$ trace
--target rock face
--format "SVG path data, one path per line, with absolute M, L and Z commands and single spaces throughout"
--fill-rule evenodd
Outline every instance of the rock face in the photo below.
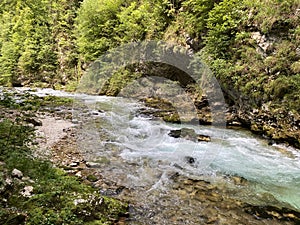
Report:
M 205 135 L 197 134 L 193 129 L 185 128 L 181 128 L 183 129 L 176 130 L 172 130 L 167 134 L 170 136 L 176 138 L 182 138 L 196 142 L 198 141 L 198 142 L 202 141 L 209 142 L 211 141 L 211 138 L 209 136 Z
M 253 132 L 270 138 L 270 143 L 286 143 L 298 148 L 300 148 L 300 117 L 290 112 L 282 110 L 272 110 L 265 107 L 261 109 L 245 109 L 244 107 L 240 107 L 237 111 L 237 117 L 244 127 L 249 128 Z

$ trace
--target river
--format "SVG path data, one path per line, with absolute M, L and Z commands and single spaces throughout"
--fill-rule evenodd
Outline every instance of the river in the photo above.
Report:
M 160 214 L 167 213 L 172 214 L 166 208 L 181 210 L 188 214 L 197 212 L 197 207 L 203 209 L 203 205 L 196 206 L 194 202 L 185 205 L 183 198 L 178 195 L 180 187 L 175 185 L 174 176 L 185 176 L 185 183 L 188 180 L 205 181 L 218 187 L 226 188 L 226 194 L 237 201 L 241 201 L 251 205 L 283 207 L 300 212 L 300 151 L 296 149 L 282 145 L 268 145 L 267 141 L 243 129 L 231 129 L 209 126 L 198 126 L 183 124 L 174 124 L 166 123 L 159 119 L 139 114 L 139 110 L 145 107 L 142 103 L 119 97 L 94 96 L 81 94 L 71 94 L 45 89 L 33 93 L 40 95 L 50 94 L 58 96 L 72 97 L 76 99 L 73 112 L 73 121 L 79 124 L 81 134 L 78 140 L 82 152 L 88 161 L 103 162 L 99 168 L 103 176 L 107 176 L 112 181 L 132 191 L 127 197 L 134 195 L 136 200 L 136 204 L 140 204 L 140 211 L 145 210 L 149 213 L 145 217 L 162 221 L 167 218 Z M 169 137 L 168 133 L 173 129 L 189 128 L 193 129 L 199 134 L 209 135 L 212 142 L 194 142 L 186 139 Z M 136 215 L 134 225 L 142 217 L 141 212 L 131 212 Z M 123 193 L 125 199 L 127 195 Z

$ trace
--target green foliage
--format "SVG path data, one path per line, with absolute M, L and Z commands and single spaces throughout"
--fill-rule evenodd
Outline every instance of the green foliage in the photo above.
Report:
M 290 110 L 294 110 L 298 112 L 300 111 L 300 97 L 299 93 L 300 87 L 300 74 L 296 74 L 298 75 L 290 76 L 281 76 L 275 80 L 271 81 L 266 87 L 266 93 L 268 94 L 275 105 L 278 105 L 279 108 L 286 107 L 286 109 Z
M 219 2 L 219 0 L 187 0 L 182 3 L 184 10 L 181 14 L 184 18 L 184 28 L 188 34 L 189 33 L 192 37 L 198 37 L 199 39 L 204 38 L 202 37 L 206 35 L 207 29 L 207 21 L 209 14 L 209 13 L 213 8 L 215 4 Z
M 119 22 L 117 17 L 117 13 L 119 12 L 122 5 L 127 3 L 120 0 L 85 0 L 81 5 L 80 9 L 78 10 L 77 23 L 76 29 L 75 33 L 77 37 L 77 42 L 83 61 L 88 62 L 92 61 L 96 59 L 107 50 L 117 45 L 113 40 L 115 35 L 114 29 Z
M 38 86 L 51 86 L 61 88 L 67 85 L 69 90 L 74 90 L 83 72 L 91 63 L 109 50 L 126 43 L 154 39 L 158 40 L 163 39 L 186 46 L 186 36 L 193 38 L 196 47 L 201 53 L 216 76 L 221 81 L 223 89 L 232 88 L 229 92 L 250 98 L 259 106 L 268 101 L 277 102 L 282 100 L 282 104 L 290 108 L 289 98 L 293 99 L 299 91 L 298 86 L 293 83 L 300 71 L 300 58 L 299 54 L 300 34 L 299 0 L 241 0 L 212 0 L 144 0 L 140 1 L 134 0 L 75 0 L 36 0 L 2 0 L 0 6 L 0 83 L 7 85 L 34 84 Z M 104 85 L 105 93 L 114 95 L 130 82 L 143 74 L 138 75 L 125 70 L 117 73 Z M 288 94 L 278 94 L 279 89 L 285 92 L 278 83 L 280 79 L 289 87 L 291 81 L 293 88 Z M 101 74 L 92 74 L 91 81 L 95 83 L 93 89 L 97 93 L 95 86 L 107 78 Z
M 299 8 L 300 4 L 299 0 L 288 0 L 284 1 L 280 0 L 269 1 L 265 0 L 264 1 L 256 0 L 244 0 L 244 5 L 251 9 L 251 13 L 249 13 L 249 22 L 255 22 L 260 30 L 264 33 L 275 32 L 279 32 L 288 31 L 289 27 L 297 24 L 297 14 L 296 10 Z
M 5 1 L 2 4 L 3 10 L 0 14 L 0 80 L 1 84 L 18 86 L 22 84 L 32 83 L 37 81 L 51 84 L 57 82 L 66 82 L 66 79 L 75 74 L 77 63 L 77 55 L 74 43 L 74 37 L 72 37 L 73 23 L 76 11 L 76 7 L 80 7 L 78 1 L 56 0 L 57 1 L 42 0 L 34 1 L 30 0 L 25 2 L 17 0 Z
M 119 94 L 120 91 L 132 82 L 140 77 L 141 77 L 141 73 L 136 72 L 135 73 L 133 69 L 128 68 L 124 68 L 113 74 L 113 75 L 109 81 L 109 84 L 106 90 L 105 89 L 106 95 L 108 95 L 115 96 Z
M 244 18 L 244 11 L 242 10 L 242 6 L 241 1 L 235 0 L 226 0 L 221 2 L 217 5 L 215 5 L 213 9 L 209 11 L 208 16 L 207 23 L 208 33 L 205 38 L 206 44 L 206 51 L 213 55 L 217 58 L 226 58 L 230 56 L 231 52 L 229 47 L 234 42 L 236 33 L 238 32 L 238 28 L 240 24 Z
M 162 37 L 162 32 L 167 25 L 168 15 L 164 13 L 167 11 L 167 6 L 159 1 L 136 1 L 130 0 L 126 1 L 96 0 L 87 0 L 82 3 L 78 13 L 76 30 L 77 42 L 83 63 L 89 63 L 103 54 L 109 49 L 113 48 L 123 43 L 139 41 L 146 39 L 156 39 Z
M 15 121 L 12 121 L 4 118 L 0 124 L 0 159 L 4 160 L 3 159 L 3 157 L 8 157 L 8 155 L 13 154 L 16 152 L 26 152 L 27 150 L 26 145 L 30 143 L 33 133 L 33 128 L 28 126 L 22 126 L 20 125 L 22 121 L 21 119 L 16 118 Z
M 161 37 L 161 33 L 165 25 L 165 19 L 163 15 L 164 10 L 161 6 L 157 1 L 143 1 L 142 4 L 138 2 L 134 1 L 127 7 L 123 7 L 120 13 L 117 15 L 119 19 L 120 24 L 115 28 L 117 36 L 116 35 L 116 40 L 124 43 L 136 41 L 140 41 L 146 39 L 153 39 Z

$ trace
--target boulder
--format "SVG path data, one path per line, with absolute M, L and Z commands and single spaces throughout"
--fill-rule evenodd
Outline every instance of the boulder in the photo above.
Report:
M 199 134 L 196 133 L 195 130 L 188 128 L 181 128 L 183 129 L 176 130 L 172 130 L 167 134 L 170 136 L 174 138 L 182 138 L 196 142 L 202 142 L 200 141 L 210 142 L 211 140 L 210 136 Z

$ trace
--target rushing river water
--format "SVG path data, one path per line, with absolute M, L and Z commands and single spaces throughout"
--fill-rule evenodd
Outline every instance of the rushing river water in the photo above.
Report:
M 300 212 L 300 152 L 293 148 L 276 145 L 271 146 L 264 140 L 244 130 L 228 129 L 217 127 L 166 123 L 161 120 L 138 114 L 139 109 L 145 106 L 138 102 L 129 99 L 100 96 L 93 96 L 78 94 L 73 95 L 62 92 L 50 91 L 46 89 L 38 91 L 38 95 L 49 94 L 64 96 L 75 97 L 73 120 L 81 124 L 81 139 L 78 141 L 84 154 L 88 160 L 98 162 L 104 159 L 110 161 L 102 168 L 102 173 L 106 176 L 114 176 L 112 179 L 128 188 L 141 190 L 144 201 L 152 201 L 146 194 L 156 189 L 162 192 L 167 191 L 169 183 L 169 174 L 175 172 L 194 179 L 200 178 L 217 183 L 227 183 L 227 188 L 231 190 L 233 197 L 253 205 L 270 205 L 289 208 Z M 170 130 L 179 129 L 184 127 L 191 128 L 199 134 L 209 135 L 213 141 L 198 143 L 180 138 L 176 139 L 168 135 Z M 240 177 L 247 181 L 245 185 L 234 185 L 223 177 Z M 188 162 L 187 157 L 194 160 Z

